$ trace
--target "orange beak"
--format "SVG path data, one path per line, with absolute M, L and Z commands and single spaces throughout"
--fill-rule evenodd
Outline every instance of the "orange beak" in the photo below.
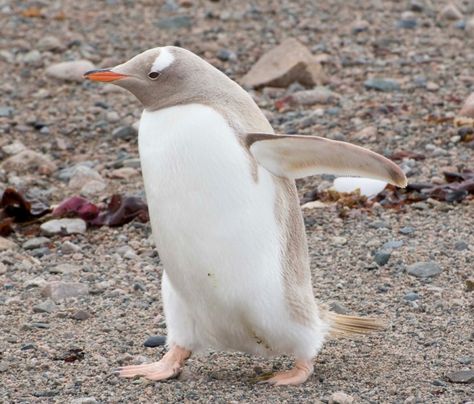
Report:
M 126 75 L 114 72 L 108 69 L 96 69 L 98 70 L 93 70 L 89 71 L 84 74 L 84 78 L 94 81 L 106 82 L 110 82 L 118 80 L 124 78 L 129 77 Z

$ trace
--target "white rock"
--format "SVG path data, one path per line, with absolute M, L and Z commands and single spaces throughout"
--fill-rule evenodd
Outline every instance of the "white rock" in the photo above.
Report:
M 89 181 L 95 181 L 104 182 L 104 180 L 100 174 L 95 170 L 91 168 L 84 165 L 79 165 L 74 167 L 73 172 L 68 184 L 69 188 L 73 189 L 78 190 L 85 186 Z
M 123 168 L 116 169 L 111 172 L 110 175 L 111 178 L 120 179 L 126 179 L 126 180 L 136 176 L 139 175 L 139 171 L 131 167 L 121 167 Z
M 81 188 L 80 193 L 83 195 L 88 196 L 92 196 L 97 194 L 106 189 L 107 185 L 106 183 L 102 181 L 93 180 L 88 182 Z
M 65 300 L 64 299 L 86 295 L 89 293 L 89 289 L 87 285 L 77 282 L 69 282 L 55 281 L 49 283 L 45 286 L 41 292 L 42 296 L 45 297 L 50 298 L 55 301 Z
M 77 398 L 70 401 L 70 404 L 98 404 L 98 402 L 95 397 L 83 397 L 81 398 Z
M 347 243 L 347 239 L 343 237 L 337 236 L 336 236 L 332 238 L 332 242 L 337 245 L 345 245 Z
M 20 152 L 6 159 L 0 166 L 3 169 L 7 171 L 15 171 L 19 173 L 37 171 L 42 174 L 50 174 L 55 171 L 56 171 L 57 167 L 49 158 L 42 154 L 27 149 Z
M 44 223 L 39 227 L 42 233 L 49 236 L 59 234 L 74 234 L 78 233 L 82 234 L 86 232 L 87 225 L 85 221 L 81 219 L 69 219 L 54 219 Z
M 328 206 L 324 203 L 316 200 L 317 201 L 312 201 L 308 202 L 301 206 L 302 209 L 315 209 L 324 208 Z
M 69 275 L 77 273 L 81 271 L 81 267 L 77 265 L 66 263 L 62 263 L 64 264 L 59 264 L 53 267 L 49 268 L 49 272 L 52 273 L 62 274 L 65 275 Z
M 447 20 L 454 21 L 459 20 L 463 18 L 463 14 L 461 12 L 453 3 L 449 3 L 441 10 L 438 16 L 439 19 L 443 20 Z
M 338 192 L 345 192 L 347 193 L 357 191 L 355 190 L 360 189 L 360 193 L 370 198 L 376 195 L 385 189 L 387 183 L 383 181 L 372 179 L 352 177 L 339 177 L 334 180 L 332 188 Z
M 33 279 L 25 281 L 23 285 L 24 288 L 27 289 L 35 287 L 42 287 L 46 286 L 47 282 L 44 278 L 38 277 Z
M 49 66 L 46 70 L 46 75 L 47 75 L 53 78 L 69 81 L 74 81 L 81 82 L 84 80 L 83 76 L 86 72 L 95 68 L 92 62 L 85 60 L 79 60 L 75 61 L 64 62 L 60 63 Z
M 12 241 L 0 236 L 0 251 L 12 250 L 17 248 L 17 245 Z
M 44 51 L 60 50 L 64 48 L 64 46 L 62 42 L 58 38 L 53 36 L 48 35 L 43 37 L 38 41 L 37 46 L 39 50 Z
M 329 400 L 329 404 L 351 404 L 354 402 L 354 398 L 347 394 L 343 392 L 335 392 L 330 396 Z
M 2 147 L 2 151 L 6 154 L 10 155 L 14 155 L 26 150 L 26 148 L 24 144 L 19 141 L 14 141 L 13 143 L 6 145 Z
M 41 53 L 37 50 L 32 50 L 27 53 L 21 56 L 19 59 L 25 63 L 31 65 L 39 65 L 41 61 Z

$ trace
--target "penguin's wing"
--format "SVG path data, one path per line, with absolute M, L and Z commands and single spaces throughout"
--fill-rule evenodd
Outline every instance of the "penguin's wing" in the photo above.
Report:
M 404 187 L 408 184 L 404 173 L 395 163 L 380 155 L 367 149 L 341 141 L 336 141 L 314 136 L 278 135 L 259 133 L 250 133 L 245 136 L 246 145 L 259 164 L 276 176 L 294 179 L 317 174 L 328 174 L 348 176 L 357 176 L 382 180 L 400 187 Z

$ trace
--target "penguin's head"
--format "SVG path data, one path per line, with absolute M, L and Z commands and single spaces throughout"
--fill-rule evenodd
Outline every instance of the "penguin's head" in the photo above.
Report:
M 168 106 L 198 101 L 203 86 L 212 85 L 212 71 L 217 70 L 202 59 L 191 52 L 179 47 L 165 46 L 147 50 L 124 63 L 111 68 L 94 70 L 84 73 L 85 78 L 94 81 L 108 82 L 117 85 L 126 89 L 136 96 L 146 109 L 154 110 Z

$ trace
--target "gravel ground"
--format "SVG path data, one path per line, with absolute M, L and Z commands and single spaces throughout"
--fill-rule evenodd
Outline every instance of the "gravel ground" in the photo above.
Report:
M 255 384 L 256 375 L 290 366 L 288 357 L 268 361 L 238 353 L 213 353 L 191 358 L 180 379 L 162 383 L 118 379 L 110 370 L 120 365 L 160 358 L 164 348 L 144 348 L 143 343 L 150 335 L 166 335 L 160 296 L 160 279 L 162 268 L 151 241 L 149 224 L 134 222 L 119 228 L 88 229 L 84 234 L 50 236 L 29 250 L 23 243 L 39 236 L 38 224 L 23 226 L 8 238 L 17 246 L 0 251 L 0 401 L 7 403 L 49 402 L 53 403 L 134 402 L 329 402 L 332 394 L 341 390 L 358 402 L 425 403 L 429 402 L 460 403 L 474 399 L 473 383 L 451 383 L 452 372 L 474 369 L 473 292 L 468 291 L 474 268 L 474 207 L 471 199 L 455 204 L 427 201 L 393 210 L 375 206 L 369 211 L 356 210 L 342 220 L 335 206 L 304 210 L 309 241 L 315 294 L 322 302 L 333 302 L 340 311 L 387 318 L 390 324 L 386 332 L 353 340 L 329 341 L 315 361 L 315 374 L 303 386 L 279 388 Z M 342 97 L 329 105 L 298 107 L 281 112 L 275 109 L 274 100 L 300 88 L 296 84 L 287 89 L 253 91 L 252 95 L 269 116 L 277 132 L 298 132 L 351 141 L 388 155 L 401 149 L 421 153 L 427 158 L 400 162 L 412 182 L 439 181 L 444 167 L 473 168 L 473 146 L 460 141 L 458 131 L 450 122 L 474 87 L 474 34 L 467 23 L 474 15 L 474 5 L 471 1 L 458 2 L 464 18 L 450 21 L 438 16 L 444 1 L 320 1 L 261 1 L 257 2 L 117 0 L 97 1 L 0 1 L 0 92 L 0 163 L 11 154 L 5 147 L 17 141 L 51 159 L 57 167 L 44 171 L 0 169 L 0 191 L 9 185 L 54 204 L 77 192 L 67 180 L 67 170 L 84 161 L 100 175 L 102 187 L 83 189 L 96 202 L 115 192 L 144 195 L 137 162 L 137 143 L 132 126 L 142 111 L 131 95 L 87 82 L 67 82 L 47 77 L 44 69 L 61 61 L 87 59 L 98 67 L 115 65 L 150 47 L 173 43 L 195 51 L 238 81 L 261 55 L 288 37 L 296 37 L 316 55 L 324 55 L 329 88 Z M 45 285 L 55 281 L 78 282 L 89 287 L 83 295 L 53 303 L 40 294 Z M 364 82 L 372 77 L 397 79 L 399 91 L 378 92 L 364 87 Z M 407 268 L 419 262 L 433 262 L 440 274 L 425 278 L 408 275 Z M 315 176 L 298 183 L 301 195 L 328 181 Z M 391 254 L 387 263 L 379 267 L 372 255 L 385 249 Z M 121 176 L 116 170 L 127 167 Z

